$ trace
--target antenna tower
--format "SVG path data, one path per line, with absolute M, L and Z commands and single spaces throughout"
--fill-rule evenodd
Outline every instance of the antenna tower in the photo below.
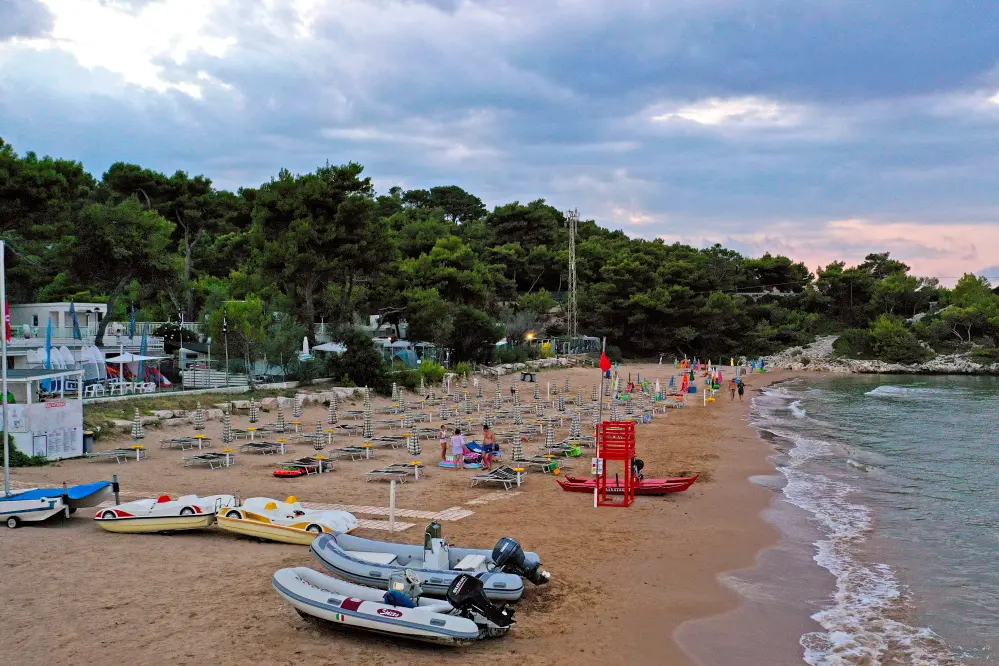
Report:
M 578 229 L 578 211 L 574 209 L 565 213 L 569 232 L 569 290 L 566 310 L 567 324 L 567 334 L 570 339 L 570 346 L 578 334 L 577 323 L 577 286 L 576 263 L 576 236 Z

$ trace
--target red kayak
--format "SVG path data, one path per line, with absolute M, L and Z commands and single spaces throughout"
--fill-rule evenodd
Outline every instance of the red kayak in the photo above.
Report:
M 307 475 L 307 470 L 300 468 L 281 468 L 273 472 L 273 476 L 280 478 L 295 478 Z
M 635 486 L 635 495 L 661 495 L 685 491 L 697 480 L 697 475 L 690 477 L 654 478 L 645 478 Z M 567 476 L 563 479 L 557 477 L 557 481 L 564 491 L 575 492 L 584 492 L 593 493 L 596 486 L 596 479 Z M 607 493 L 622 493 L 623 489 L 620 480 L 608 480 Z

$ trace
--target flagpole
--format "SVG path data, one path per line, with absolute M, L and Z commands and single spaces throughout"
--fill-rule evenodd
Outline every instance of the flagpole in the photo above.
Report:
M 11 494 L 9 449 L 8 392 L 8 381 L 7 340 L 9 321 L 6 296 L 5 259 L 5 242 L 0 239 L 0 301 L 3 305 L 4 311 L 4 329 L 3 334 L 0 338 L 0 369 L 2 397 L 2 429 L 4 473 L 4 491 L 6 497 Z

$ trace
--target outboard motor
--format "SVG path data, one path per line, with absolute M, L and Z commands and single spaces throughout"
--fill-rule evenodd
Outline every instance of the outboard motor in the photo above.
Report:
M 423 568 L 430 570 L 442 571 L 450 568 L 449 548 L 446 541 L 442 536 L 442 532 L 440 524 L 434 520 L 425 530 L 424 547 L 424 559 Z
M 491 558 L 497 567 L 509 573 L 513 573 L 525 578 L 536 585 L 542 585 L 548 583 L 551 574 L 542 568 L 540 562 L 528 562 L 521 546 L 516 540 L 508 537 L 502 537 L 492 551 Z
M 513 624 L 514 610 L 506 606 L 497 606 L 487 599 L 483 591 L 484 585 L 481 580 L 468 574 L 461 574 L 453 580 L 446 594 L 447 601 L 457 610 L 466 616 L 477 615 L 495 627 L 501 629 L 507 628 Z

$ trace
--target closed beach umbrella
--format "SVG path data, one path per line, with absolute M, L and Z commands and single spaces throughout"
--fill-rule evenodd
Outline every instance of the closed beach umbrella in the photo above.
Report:
M 468 387 L 468 378 L 466 374 L 462 374 L 462 389 L 467 391 Z
M 563 394 L 559 394 L 557 400 L 557 410 L 560 412 L 565 412 L 566 408 L 565 407 L 565 402 Z
M 485 415 L 484 422 L 485 425 L 492 429 L 494 425 L 494 416 L 491 411 Z
M 365 386 L 364 393 L 363 422 L 363 428 L 362 433 L 363 437 L 367 439 L 373 437 L 372 407 L 371 396 L 371 392 L 369 388 Z
M 536 383 L 535 382 L 534 393 L 533 397 L 535 401 L 540 401 L 541 398 L 540 385 Z
M 325 432 L 325 430 L 321 421 L 317 421 L 316 423 L 316 427 L 315 431 L 317 434 L 321 434 Z
M 134 408 L 134 413 L 131 434 L 132 440 L 137 441 L 145 437 L 144 430 L 141 421 L 141 417 L 138 408 Z
M 415 434 L 410 433 L 407 438 L 407 450 L 409 454 L 415 457 L 421 455 L 421 447 L 419 439 Z
M 544 407 L 542 402 L 539 400 L 535 402 L 535 410 L 536 416 L 541 417 L 544 415 Z
M 576 402 L 576 406 L 580 406 L 584 403 L 583 391 L 580 387 L 577 391 Z
M 205 429 L 205 413 L 199 401 L 194 412 L 193 416 L 194 424 L 194 428 L 197 432 Z
M 628 399 L 625 404 L 625 413 L 628 415 L 632 415 L 634 412 L 633 399 Z
M 502 409 L 502 382 L 497 378 L 493 407 L 497 410 Z
M 573 414 L 570 426 L 569 438 L 573 439 L 577 439 L 581 437 L 581 416 L 578 411 Z
M 568 393 L 571 392 L 571 388 L 570 379 L 567 375 L 564 382 L 564 393 Z
M 298 394 L 294 397 L 293 408 L 293 418 L 297 420 L 302 417 L 302 407 L 301 398 Z
M 338 420 L 336 407 L 334 399 L 331 398 L 328 408 L 327 418 L 327 422 L 330 426 L 337 424 Z
M 481 383 L 478 378 L 474 379 L 475 393 L 476 399 L 481 401 L 483 398 L 483 393 Z
M 257 405 L 252 395 L 250 399 L 249 410 L 249 423 L 257 423 L 259 419 L 258 410 Z
M 523 426 L 524 424 L 523 418 L 520 406 L 519 404 L 515 404 L 514 409 L 513 422 L 515 426 Z
M 621 420 L 621 417 L 619 407 L 615 402 L 611 407 L 611 421 L 617 422 Z
M 465 392 L 463 396 L 463 404 L 464 414 L 468 415 L 472 414 L 472 406 L 467 392 Z
M 399 391 L 397 383 L 393 382 L 391 392 L 391 399 L 393 403 L 397 403 L 399 396 Z
M 555 447 L 555 434 L 554 425 L 553 421 L 548 421 L 545 426 L 546 430 L 545 442 L 545 446 L 547 449 L 551 449 Z
M 277 432 L 282 433 L 286 432 L 286 422 L 282 407 L 278 406 L 277 411 L 276 426 Z
M 408 410 L 408 407 L 404 392 L 400 391 L 399 409 L 404 413 Z
M 230 412 L 226 409 L 223 413 L 222 442 L 225 444 L 231 444 L 235 440 L 231 422 Z
M 599 409 L 596 407 L 592 407 L 589 412 L 591 425 L 595 430 L 599 423 Z
M 517 438 L 512 446 L 512 456 L 514 461 L 520 460 L 524 460 L 524 453 L 523 438 Z
M 591 402 L 596 402 L 599 400 L 598 389 L 597 385 L 594 383 L 591 387 Z
M 426 397 L 426 392 L 425 379 L 423 375 L 420 376 L 419 394 L 421 399 Z
M 413 416 L 404 405 L 402 424 L 403 430 L 408 433 L 412 431 L 414 426 Z
M 519 392 L 515 392 L 513 395 L 513 404 L 514 406 L 519 408 L 521 405 L 520 397 L 519 396 Z

